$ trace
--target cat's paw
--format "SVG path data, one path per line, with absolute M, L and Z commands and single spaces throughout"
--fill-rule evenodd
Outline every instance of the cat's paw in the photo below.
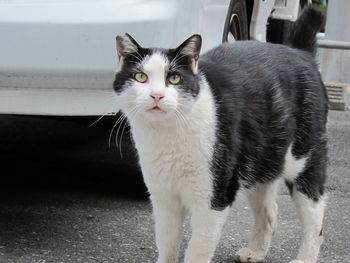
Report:
M 294 260 L 290 261 L 290 263 L 304 263 L 304 261 L 298 260 Z
M 242 262 L 246 263 L 246 262 L 250 263 L 263 262 L 265 258 L 265 254 L 264 251 L 252 251 L 251 249 L 247 248 L 243 248 L 239 250 L 234 257 L 234 260 L 237 262 Z

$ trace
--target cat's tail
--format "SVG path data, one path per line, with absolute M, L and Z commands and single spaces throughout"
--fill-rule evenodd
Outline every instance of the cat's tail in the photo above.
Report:
M 301 14 L 294 24 L 291 26 L 288 41 L 288 43 L 291 47 L 301 49 L 312 53 L 313 54 L 315 53 L 316 39 L 316 35 L 322 26 L 324 22 L 324 17 L 322 13 L 310 5 L 303 9 Z

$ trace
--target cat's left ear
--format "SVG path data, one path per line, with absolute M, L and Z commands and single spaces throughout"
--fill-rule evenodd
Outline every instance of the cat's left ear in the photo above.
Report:
M 140 48 L 140 45 L 127 33 L 126 32 L 124 36 L 117 36 L 116 39 L 116 45 L 117 53 L 119 61 L 118 66 L 116 70 L 116 72 L 119 72 L 122 68 L 124 61 L 125 56 L 127 56 L 129 54 L 137 53 Z
M 140 46 L 136 41 L 136 40 L 131 37 L 128 33 L 124 33 L 126 34 L 123 36 L 117 36 L 116 38 L 116 42 L 117 52 L 119 59 L 126 56 L 126 55 L 134 53 L 137 53 L 140 47 Z
M 197 74 L 198 70 L 198 61 L 201 48 L 202 40 L 201 36 L 197 34 L 195 34 L 190 37 L 181 44 L 177 49 L 177 50 L 181 55 L 189 57 L 191 65 L 191 67 L 194 73 Z

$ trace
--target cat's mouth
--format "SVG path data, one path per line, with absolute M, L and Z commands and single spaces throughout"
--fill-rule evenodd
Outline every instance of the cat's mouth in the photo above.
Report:
M 154 112 L 165 113 L 165 111 L 158 106 L 155 106 L 151 108 L 147 111 Z

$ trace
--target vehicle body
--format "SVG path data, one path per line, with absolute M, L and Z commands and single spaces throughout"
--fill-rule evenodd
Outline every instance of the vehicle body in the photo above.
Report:
M 118 62 L 115 47 L 115 37 L 127 32 L 139 40 L 141 45 L 148 47 L 160 46 L 166 48 L 175 47 L 192 34 L 199 33 L 203 38 L 202 53 L 226 40 L 235 20 L 231 9 L 238 3 L 250 8 L 246 13 L 246 26 L 250 25 L 250 36 L 236 37 L 236 40 L 250 38 L 265 41 L 267 19 L 272 16 L 295 21 L 298 2 L 288 9 L 286 4 L 294 1 L 278 0 L 199 0 L 184 1 L 172 0 L 28 0 L 18 0 L 6 1 L 2 0 L 0 4 L 0 114 L 7 114 L 79 116 L 100 115 L 113 115 L 119 110 L 113 99 L 112 85 Z
M 230 0 L 205 0 L 185 1 L 169 0 L 165 1 L 155 0 L 49 0 L 14 0 L 0 2 L 0 31 L 1 35 L 0 50 L 0 112 L 10 114 L 59 115 L 92 115 L 115 114 L 117 108 L 113 100 L 112 84 L 117 63 L 115 44 L 115 36 L 129 32 L 145 46 L 175 47 L 190 35 L 197 33 L 203 34 L 203 47 L 204 51 L 221 43 L 222 31 L 224 24 Z

